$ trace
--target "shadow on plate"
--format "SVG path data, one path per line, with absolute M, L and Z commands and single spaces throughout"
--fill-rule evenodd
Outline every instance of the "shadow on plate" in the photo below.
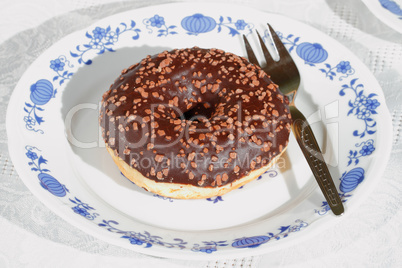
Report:
M 94 58 L 91 65 L 86 65 L 78 69 L 67 85 L 62 95 L 62 116 L 65 123 L 66 135 L 69 141 L 72 152 L 78 160 L 94 168 L 108 177 L 114 180 L 116 184 L 138 191 L 145 193 L 142 189 L 133 186 L 131 182 L 122 178 L 118 169 L 109 155 L 104 146 L 98 121 L 99 109 L 100 102 L 103 94 L 120 74 L 122 70 L 139 61 L 147 55 L 152 55 L 171 48 L 159 47 L 141 46 L 143 47 L 125 48 L 120 49 L 115 52 L 108 52 Z M 281 161 L 281 166 L 277 165 L 277 169 L 285 178 L 285 183 L 291 200 L 299 196 L 304 185 L 298 185 L 296 178 L 297 171 L 294 167 L 299 165 L 294 162 L 305 161 L 299 150 L 298 145 L 293 145 L 288 148 L 291 148 L 292 152 L 288 149 L 283 155 Z M 301 88 L 301 93 L 298 97 L 304 106 L 309 108 L 309 111 L 318 111 L 319 108 L 310 95 Z M 317 137 L 320 142 L 321 147 L 326 144 L 326 132 L 324 123 L 318 120 L 314 125 L 314 129 L 320 129 L 321 136 Z M 300 155 L 296 159 L 288 154 L 295 154 Z

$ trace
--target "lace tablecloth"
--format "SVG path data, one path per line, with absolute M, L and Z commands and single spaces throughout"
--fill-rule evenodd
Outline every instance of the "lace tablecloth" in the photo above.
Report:
M 8 100 L 18 80 L 29 65 L 46 49 L 65 35 L 89 25 L 99 19 L 122 11 L 147 5 L 170 2 L 160 0 L 123 2 L 86 0 L 56 1 L 2 0 L 0 6 L 0 111 L 2 115 L 0 121 L 0 267 L 189 267 L 270 267 L 274 266 L 295 267 L 400 267 L 402 263 L 402 185 L 401 181 L 402 167 L 400 161 L 402 154 L 402 35 L 377 19 L 362 2 L 342 0 L 337 1 L 311 0 L 295 1 L 251 0 L 221 1 L 242 4 L 294 18 L 316 27 L 346 46 L 366 64 L 382 86 L 394 125 L 393 151 L 382 181 L 367 200 L 352 215 L 348 215 L 333 229 L 327 230 L 281 251 L 275 251 L 262 256 L 215 261 L 187 261 L 156 258 L 137 253 L 108 244 L 93 237 L 68 224 L 48 209 L 33 196 L 19 178 L 9 158 L 5 125 L 5 117 Z

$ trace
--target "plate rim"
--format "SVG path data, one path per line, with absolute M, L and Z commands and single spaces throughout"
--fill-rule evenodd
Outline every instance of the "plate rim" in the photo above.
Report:
M 226 258 L 234 255 L 249 256 L 261 254 L 289 245 L 282 240 L 277 242 L 275 247 L 262 247 L 251 250 L 244 251 L 234 251 L 228 252 L 220 251 L 219 253 L 208 255 L 187 254 L 184 256 L 177 251 L 169 251 L 166 255 L 162 255 L 166 249 L 162 248 L 162 253 L 158 247 L 159 254 L 155 255 L 147 249 L 140 247 L 135 247 L 135 249 L 128 244 L 127 247 L 119 243 L 115 245 L 129 249 L 138 252 L 149 255 L 169 257 L 176 254 L 175 258 L 184 259 L 213 259 Z M 53 212 L 77 228 L 81 229 L 84 221 L 76 220 L 58 210 L 59 205 L 53 205 L 52 202 L 46 202 L 44 195 L 40 194 L 38 188 L 29 187 L 25 182 L 22 176 L 19 176 L 24 183 L 35 196 L 38 199 Z M 127 13 L 143 9 L 149 9 L 167 5 L 186 5 L 191 6 L 195 3 L 166 3 L 168 4 L 154 5 L 130 10 L 104 17 L 90 25 L 65 36 L 51 45 L 53 46 L 57 43 L 62 41 L 79 32 L 82 33 L 86 30 L 96 25 L 100 21 L 104 21 L 113 16 L 116 16 L 120 14 Z M 12 110 L 11 105 L 15 101 L 16 97 L 15 90 L 10 98 L 10 100 L 7 108 L 6 123 L 7 137 L 13 137 L 11 128 L 9 126 L 13 123 L 10 110 Z M 387 159 L 382 166 L 382 170 L 376 170 L 375 175 L 381 175 L 385 169 L 389 158 L 392 146 L 392 138 L 387 147 L 381 147 L 381 149 L 385 151 Z M 85 228 L 90 225 L 86 223 L 84 231 L 110 244 L 110 241 L 104 239 L 104 235 L 98 234 L 94 228 Z M 304 27 L 314 28 L 312 26 L 300 21 L 285 16 L 264 11 L 258 11 L 264 14 L 279 16 L 300 24 Z M 392 128 L 391 119 L 389 112 L 382 115 L 389 124 L 383 124 Z M 20 158 L 14 154 L 16 154 L 16 150 L 12 151 L 9 145 L 9 152 L 11 160 Z M 386 108 L 386 105 L 384 93 L 379 84 L 378 84 L 381 94 L 382 105 Z M 297 235 L 292 238 L 292 242 L 298 240 L 309 237 L 305 235 Z M 309 233 L 311 232 L 320 233 L 310 228 L 303 230 L 303 234 Z M 340 218 L 332 217 L 331 223 L 334 224 L 339 222 Z M 331 37 L 323 33 L 334 42 L 343 47 L 345 46 Z M 16 90 L 18 87 L 22 77 L 29 71 L 29 66 L 20 79 L 15 88 Z M 34 62 L 40 59 L 43 53 L 47 51 L 47 48 L 44 52 L 40 54 L 30 66 L 34 64 Z M 232 6 L 245 8 L 247 6 L 240 5 L 230 5 Z M 17 168 L 21 163 L 15 164 L 19 161 L 12 161 Z M 22 169 L 20 167 L 16 169 L 17 173 L 20 173 Z M 247 9 L 257 11 L 255 8 L 247 7 Z M 327 229 L 328 226 L 321 225 L 322 229 Z M 351 209 L 355 209 L 359 206 L 354 205 Z M 80 222 L 79 227 L 77 226 L 77 222 Z M 353 201 L 358 203 L 359 199 Z M 220 4 L 227 7 L 227 4 L 222 4 Z M 371 184 L 374 190 L 375 185 Z M 369 73 L 371 72 L 366 68 Z M 364 197 L 360 199 L 366 199 Z M 288 242 L 287 238 L 285 242 Z M 317 229 L 318 226 L 314 227 Z M 350 53 L 354 55 L 351 51 Z
M 380 0 L 371 1 L 369 0 L 361 0 L 371 13 L 379 20 L 384 24 L 396 31 L 400 33 L 402 33 L 402 19 L 398 20 L 397 15 L 393 13 L 384 7 L 382 5 L 380 1 Z

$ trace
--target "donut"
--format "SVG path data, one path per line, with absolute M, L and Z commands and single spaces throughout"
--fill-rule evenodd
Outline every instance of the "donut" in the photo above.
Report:
M 107 150 L 122 173 L 135 184 L 153 193 L 167 197 L 183 199 L 207 198 L 222 195 L 255 179 L 272 167 L 287 147 L 291 125 L 291 119 L 287 99 L 261 68 L 250 63 L 247 59 L 219 49 L 210 49 L 194 47 L 161 52 L 153 56 L 149 55 L 139 62 L 122 71 L 120 75 L 103 95 L 100 107 L 99 121 Z

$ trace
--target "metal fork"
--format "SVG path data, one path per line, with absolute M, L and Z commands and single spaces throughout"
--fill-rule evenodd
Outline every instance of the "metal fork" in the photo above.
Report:
M 275 46 L 280 58 L 276 62 L 272 57 L 259 33 L 257 32 L 258 37 L 267 65 L 261 68 L 270 75 L 272 80 L 278 85 L 281 92 L 288 97 L 290 103 L 289 106 L 291 115 L 293 120 L 291 128 L 300 147 L 308 163 L 329 206 L 335 215 L 342 215 L 344 211 L 343 205 L 333 181 L 318 144 L 310 126 L 303 114 L 295 107 L 295 97 L 300 84 L 300 75 L 296 65 L 280 39 L 268 23 L 268 27 Z M 245 45 L 249 61 L 255 65 L 259 65 L 258 61 L 245 35 L 243 35 Z

